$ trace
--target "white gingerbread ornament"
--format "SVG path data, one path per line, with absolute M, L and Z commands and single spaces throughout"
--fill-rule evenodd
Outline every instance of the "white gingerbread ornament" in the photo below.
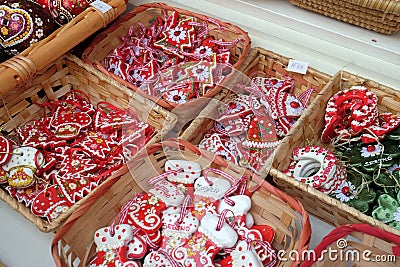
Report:
M 94 235 L 94 241 L 97 247 L 97 256 L 95 260 L 91 263 L 90 267 L 101 266 L 113 267 L 122 266 L 140 266 L 137 262 L 131 261 L 127 259 L 127 246 L 130 241 L 133 237 L 132 226 L 126 224 L 115 225 L 114 229 L 107 227 L 102 228 L 96 231 Z
M 4 164 L 2 167 L 4 171 L 8 172 L 8 182 L 10 186 L 17 188 L 25 188 L 31 186 L 35 181 L 35 174 L 37 170 L 44 162 L 44 158 L 43 154 L 36 149 L 31 147 L 19 147 L 13 149 L 11 158 L 8 163 Z

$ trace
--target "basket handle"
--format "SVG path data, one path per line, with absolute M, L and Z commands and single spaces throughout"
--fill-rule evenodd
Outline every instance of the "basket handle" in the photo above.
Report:
M 398 246 L 393 246 L 392 251 L 395 256 L 400 256 L 400 240 L 400 236 L 394 234 L 380 229 L 370 225 L 366 224 L 349 224 L 345 225 L 339 226 L 334 229 L 327 235 L 323 239 L 314 249 L 316 257 L 309 257 L 303 262 L 301 266 L 304 267 L 312 266 L 316 259 L 318 259 L 321 255 L 322 251 L 326 249 L 329 245 L 348 235 L 353 232 L 361 232 L 378 238 L 387 240 L 397 244 Z

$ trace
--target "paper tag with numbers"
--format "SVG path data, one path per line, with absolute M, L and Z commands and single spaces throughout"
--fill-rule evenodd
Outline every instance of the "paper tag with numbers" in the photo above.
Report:
M 112 9 L 112 7 L 106 3 L 100 0 L 97 0 L 93 2 L 90 5 L 92 6 L 104 14 L 105 13 L 111 9 Z
M 302 74 L 306 74 L 308 67 L 309 63 L 307 62 L 291 59 L 290 58 L 288 65 L 287 70 L 293 72 L 299 73 Z

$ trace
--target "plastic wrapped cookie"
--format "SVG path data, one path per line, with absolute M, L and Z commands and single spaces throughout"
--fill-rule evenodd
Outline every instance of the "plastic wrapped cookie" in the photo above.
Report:
M 30 1 L 16 0 L 7 0 L 1 2 L 0 9 L 0 45 L 6 55 L 7 55 L 4 60 L 18 54 L 35 43 L 45 38 L 54 31 L 55 31 L 57 27 L 49 13 L 40 6 Z

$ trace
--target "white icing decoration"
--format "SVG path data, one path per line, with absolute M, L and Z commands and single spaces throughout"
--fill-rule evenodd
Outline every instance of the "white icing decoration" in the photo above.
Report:
M 254 218 L 251 213 L 247 213 L 246 216 L 246 227 L 251 228 L 254 224 L 255 223 Z
M 196 180 L 194 187 L 195 192 L 194 193 L 195 195 L 203 197 L 208 197 L 214 199 L 214 200 L 221 199 L 226 192 L 230 189 L 231 185 L 229 181 L 225 179 L 212 177 L 208 176 L 207 178 L 212 182 L 212 185 L 209 184 L 204 177 L 204 175 Z
M 218 213 L 220 213 L 224 210 L 226 209 L 231 210 L 234 214 L 236 216 L 247 214 L 251 207 L 251 198 L 245 195 L 236 195 L 234 196 L 227 197 L 236 203 L 235 204 L 234 206 L 230 206 L 227 202 L 223 200 L 219 203 L 218 208 Z M 229 212 L 227 216 L 230 216 Z
M 143 265 L 143 267 L 159 267 L 163 266 L 166 267 L 170 267 L 172 266 L 168 259 L 162 254 L 157 251 L 152 251 L 152 252 L 148 254 L 145 258 Z
M 30 147 L 21 147 L 17 148 L 14 148 L 12 153 L 13 153 L 11 158 L 10 161 L 2 166 L 5 171 L 9 171 L 13 168 L 21 165 L 26 166 L 33 167 L 31 168 L 36 168 L 35 157 L 38 152 L 38 150 L 34 148 Z M 40 153 L 42 157 L 44 156 Z
M 149 191 L 157 197 L 161 199 L 167 206 L 179 206 L 183 203 L 185 196 L 178 188 L 171 183 L 165 180 L 161 181 L 160 181 L 154 185 L 154 187 L 149 190 Z
M 189 213 L 184 216 L 182 223 L 178 226 L 175 225 L 179 218 L 179 214 L 164 214 L 163 218 L 162 219 L 164 229 L 168 229 L 176 231 L 183 231 L 191 235 L 196 232 L 199 225 L 199 220 L 195 217 L 190 213 Z
M 201 176 L 201 166 L 197 163 L 192 161 L 180 160 L 168 160 L 165 164 L 165 171 L 176 170 L 182 168 L 183 172 L 168 175 L 167 179 L 172 182 L 176 182 L 186 184 L 193 184 L 196 179 Z
M 211 214 L 207 214 L 201 219 L 201 224 L 197 230 L 202 233 L 208 237 L 215 245 L 221 248 L 230 248 L 234 246 L 238 240 L 238 236 L 235 230 L 234 230 L 224 221 L 222 228 L 218 231 L 216 230 L 219 218 L 217 215 Z
M 114 233 L 112 237 L 109 227 L 105 227 L 100 229 L 95 232 L 94 237 L 94 241 L 97 247 L 97 251 L 105 251 L 111 249 L 115 249 L 124 246 L 131 240 L 133 236 L 132 227 L 128 224 L 122 224 L 115 226 Z M 105 237 L 105 241 L 103 240 Z
M 234 251 L 233 250 L 231 254 L 232 258 L 232 267 L 235 267 L 250 266 L 249 263 L 252 263 L 251 267 L 263 267 L 263 264 L 253 246 L 252 244 L 250 250 L 247 249 L 247 243 L 244 241 L 240 241 L 236 247 Z

